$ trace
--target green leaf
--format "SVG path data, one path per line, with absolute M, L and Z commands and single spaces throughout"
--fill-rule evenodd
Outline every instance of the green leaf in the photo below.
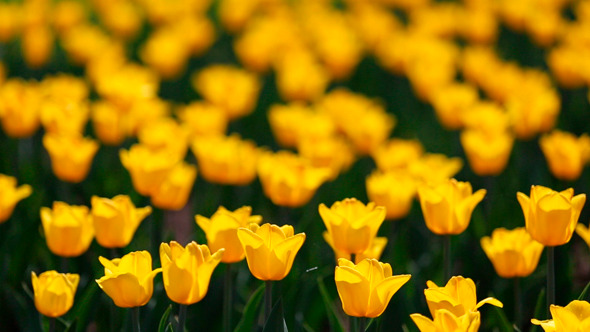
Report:
M 496 307 L 495 306 L 493 307 L 497 314 L 500 319 L 501 325 L 502 326 L 501 330 L 504 331 L 514 331 L 514 329 L 512 325 L 506 316 L 505 312 L 502 308 Z
M 537 319 L 542 319 L 542 317 L 545 317 L 546 313 L 544 313 L 544 306 L 545 300 L 544 302 L 545 296 L 545 289 L 543 288 L 539 293 L 536 303 L 533 317 Z M 539 326 L 533 324 L 530 329 L 529 332 L 534 332 L 538 330 Z
M 326 288 L 322 278 L 317 278 L 318 287 L 326 309 L 331 331 L 340 332 L 344 331 L 342 323 L 339 319 L 335 308 Z
M 288 332 L 288 330 L 284 317 L 282 301 L 282 297 L 273 307 L 267 320 L 265 324 L 262 332 L 276 331 L 279 332 Z
M 247 332 L 251 331 L 253 326 L 255 326 L 255 323 L 258 316 L 260 303 L 262 299 L 264 291 L 265 286 L 264 282 L 251 296 L 246 305 L 243 312 L 240 320 L 234 331 L 235 332 Z
M 167 325 L 171 325 L 169 324 L 167 324 L 169 319 L 170 314 L 172 310 L 172 304 L 170 304 L 163 314 L 160 320 L 158 328 L 158 332 L 165 332 Z
M 585 287 L 580 295 L 579 294 L 578 300 L 581 301 L 585 300 L 588 292 L 590 288 L 590 281 Z

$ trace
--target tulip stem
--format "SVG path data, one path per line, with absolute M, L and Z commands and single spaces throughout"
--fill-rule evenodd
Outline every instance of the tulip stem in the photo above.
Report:
M 547 247 L 547 306 L 548 320 L 550 317 L 549 307 L 553 304 L 555 304 L 555 272 L 554 261 L 555 263 L 554 255 L 555 257 L 554 247 Z
M 265 283 L 265 325 L 268 320 L 269 319 L 272 307 L 272 281 L 270 280 L 266 280 Z
M 180 332 L 183 332 L 184 330 L 186 318 L 187 310 L 187 305 L 179 304 L 179 311 L 178 326 L 177 330 Z
M 231 270 L 232 264 L 226 264 L 224 292 L 224 309 L 223 313 L 224 317 L 223 322 L 225 332 L 230 332 L 232 324 L 231 323 L 233 303 L 233 297 L 232 268 Z
M 364 317 L 358 317 L 357 319 L 358 327 L 357 331 L 360 332 L 364 332 L 366 329 L 366 318 Z
M 140 328 L 139 311 L 139 307 L 133 307 L 132 310 L 132 321 L 133 331 L 136 332 L 140 332 Z
M 520 329 L 521 325 L 522 313 L 523 310 L 522 305 L 522 300 L 520 282 L 520 278 L 515 276 L 514 281 L 514 301 L 515 311 L 514 322 L 516 326 Z
M 449 234 L 443 236 L 443 253 L 444 275 L 444 279 L 445 277 L 444 283 L 445 283 L 449 280 L 450 280 L 452 272 L 451 253 L 451 235 L 447 235 Z
M 56 328 L 56 319 L 55 317 L 51 317 L 49 320 L 49 330 L 47 331 L 51 332 L 54 332 Z

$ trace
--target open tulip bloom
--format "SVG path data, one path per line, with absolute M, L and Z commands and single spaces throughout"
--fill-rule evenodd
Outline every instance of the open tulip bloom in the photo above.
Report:
M 574 300 L 564 307 L 559 306 L 552 304 L 550 308 L 551 315 L 553 319 L 549 320 L 540 321 L 536 319 L 531 319 L 531 322 L 536 325 L 540 325 L 545 332 L 581 332 L 590 331 L 590 303 L 584 301 Z

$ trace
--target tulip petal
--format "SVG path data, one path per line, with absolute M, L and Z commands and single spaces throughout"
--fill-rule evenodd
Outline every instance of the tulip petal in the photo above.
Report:
M 427 317 L 420 314 L 415 313 L 410 315 L 411 318 L 414 322 L 420 331 L 421 332 L 438 332 L 438 330 L 434 322 Z

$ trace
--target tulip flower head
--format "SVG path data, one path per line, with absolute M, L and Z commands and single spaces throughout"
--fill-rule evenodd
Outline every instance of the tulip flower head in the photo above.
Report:
M 551 315 L 553 319 L 541 321 L 536 319 L 531 319 L 531 322 L 536 325 L 540 325 L 545 332 L 582 332 L 590 330 L 590 304 L 586 301 L 574 300 L 564 307 L 552 304 L 550 308 Z
M 468 227 L 474 207 L 485 197 L 486 189 L 481 189 L 472 194 L 472 185 L 468 182 L 458 182 L 454 178 L 433 186 L 423 185 L 418 188 L 418 194 L 426 225 L 433 233 L 440 235 L 453 235 L 462 233 Z
M 344 312 L 349 316 L 374 318 L 380 316 L 385 310 L 391 298 L 411 277 L 410 275 L 399 275 L 393 276 L 390 264 L 380 262 L 375 259 L 365 259 L 356 265 L 347 259 L 342 258 L 338 260 L 338 265 L 335 270 L 335 282 L 343 307 Z
M 373 153 L 372 156 L 379 169 L 385 171 L 407 168 L 410 163 L 419 159 L 424 154 L 424 148 L 418 140 L 412 140 L 392 139 L 377 147 Z
M 92 196 L 91 201 L 92 208 L 91 211 L 97 242 L 102 246 L 106 248 L 122 248 L 128 245 L 131 241 L 136 230 L 143 219 L 151 213 L 152 209 L 151 207 L 136 208 L 128 195 L 118 195 L 111 199 Z
M 508 230 L 504 228 L 499 228 L 494 230 L 491 237 L 483 237 L 481 240 L 481 245 L 484 251 L 493 264 L 497 274 L 504 278 L 521 277 L 525 277 L 531 274 L 536 268 L 544 246 L 531 238 L 525 228 L 521 227 L 513 230 Z
M 16 79 L 9 79 L 0 86 L 0 118 L 2 128 L 8 137 L 19 138 L 30 137 L 36 132 L 40 125 L 40 118 L 39 111 L 42 97 L 37 84 Z
M 161 209 L 174 210 L 181 210 L 187 203 L 197 175 L 197 168 L 193 165 L 184 162 L 180 162 L 173 167 L 154 192 L 151 193 L 151 201 L 153 205 Z
M 212 254 L 207 245 L 199 245 L 194 241 L 190 243 L 184 248 L 177 242 L 173 241 L 169 244 L 165 243 L 160 244 L 160 257 L 165 290 L 169 298 L 173 301 L 180 304 L 189 305 L 200 301 L 207 293 L 211 276 L 215 268 L 221 260 L 225 249 L 221 249 Z
M 348 198 L 341 201 L 337 201 L 329 208 L 323 203 L 319 205 L 319 212 L 326 226 L 333 247 L 338 251 L 348 254 L 359 254 L 371 247 L 371 244 L 386 216 L 386 211 L 384 207 L 375 205 L 372 201 L 366 205 L 354 198 Z
M 94 157 L 99 147 L 98 143 L 94 140 L 82 137 L 81 135 L 63 135 L 47 133 L 43 138 L 43 144 L 50 156 L 51 160 L 52 169 L 57 178 L 63 181 L 74 183 L 78 183 L 85 179 L 90 169 Z
M 214 251 L 224 248 L 225 251 L 221 261 L 225 263 L 234 263 L 240 261 L 245 258 L 245 252 L 238 238 L 237 232 L 240 227 L 247 227 L 251 223 L 259 224 L 262 220 L 261 215 L 251 215 L 252 209 L 248 206 L 242 207 L 233 211 L 229 211 L 221 205 L 216 212 L 209 218 L 199 215 L 195 216 L 196 222 L 205 233 L 209 248 Z
M 0 223 L 7 221 L 11 216 L 16 204 L 21 200 L 31 195 L 33 189 L 28 185 L 23 185 L 17 188 L 17 182 L 16 178 L 6 175 L 0 174 Z
M 480 326 L 481 320 L 481 315 L 479 311 L 469 312 L 461 316 L 457 316 L 445 309 L 440 309 L 435 312 L 434 320 L 432 320 L 420 314 L 411 314 L 410 316 L 421 332 L 477 332 Z
M 303 244 L 306 237 L 305 233 L 294 234 L 294 230 L 292 226 L 286 225 L 280 227 L 273 224 L 264 224 L 260 226 L 252 222 L 247 228 L 239 228 L 237 233 L 240 242 L 244 250 L 249 268 L 252 274 L 257 278 L 264 281 L 271 280 L 281 280 L 287 276 L 291 269 L 294 260 L 297 253 Z
M 94 229 L 91 216 L 88 207 L 84 206 L 71 206 L 63 202 L 55 201 L 52 208 L 42 207 L 40 213 L 43 228 L 48 247 L 53 254 L 63 257 L 76 257 L 81 255 L 86 252 L 90 245 L 94 236 Z
M 369 199 L 377 204 L 386 207 L 386 218 L 391 220 L 400 219 L 407 216 L 412 206 L 413 200 L 416 195 L 417 189 L 416 180 L 406 172 L 402 171 L 389 171 L 385 172 L 375 171 L 366 179 L 366 188 Z
M 367 258 L 379 260 L 388 242 L 387 237 L 375 237 L 372 242 L 370 247 L 362 253 L 355 255 L 355 259 L 354 263 L 357 264 Z M 331 237 L 327 231 L 322 233 L 323 238 L 334 251 L 337 260 L 341 258 L 344 258 L 351 261 L 351 254 L 344 253 L 339 251 L 333 246 Z
M 164 151 L 159 151 L 155 152 L 143 145 L 137 144 L 132 146 L 129 150 L 120 150 L 120 158 L 123 165 L 130 173 L 133 185 L 136 191 L 142 195 L 149 196 L 158 189 L 160 185 L 166 178 L 168 174 L 178 161 L 178 156 Z
M 32 272 L 32 283 L 34 294 L 34 300 L 36 309 L 45 316 L 55 318 L 63 315 L 73 307 L 74 298 L 80 278 L 78 274 L 69 274 L 59 273 L 52 270 L 44 272 L 37 276 L 35 272 Z
M 530 197 L 520 192 L 517 193 L 517 199 L 520 204 L 524 214 L 527 232 L 537 241 L 546 246 L 558 246 L 569 242 L 574 231 L 586 199 L 586 194 L 581 194 L 574 196 L 574 190 L 570 188 L 561 192 L 557 192 L 549 188 L 537 185 L 531 186 Z
M 590 137 L 584 133 L 581 137 L 577 137 L 569 133 L 556 130 L 549 134 L 543 135 L 539 141 L 542 150 L 548 163 L 550 171 L 556 178 L 564 180 L 572 181 L 576 180 L 580 177 L 584 167 L 590 160 Z
M 101 289 L 113 300 L 116 306 L 126 308 L 142 306 L 148 303 L 152 296 L 153 292 L 153 280 L 156 274 L 162 271 L 162 267 L 152 270 L 152 258 L 148 251 L 136 251 L 128 254 L 120 258 L 109 260 L 101 256 L 99 258 L 100 263 L 104 266 L 105 275 L 96 281 Z

